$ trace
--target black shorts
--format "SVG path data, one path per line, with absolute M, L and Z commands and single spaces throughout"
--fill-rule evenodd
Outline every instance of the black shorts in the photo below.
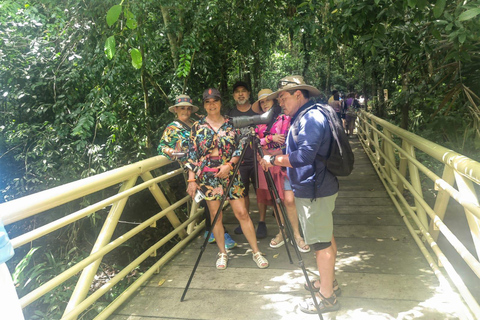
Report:
M 244 197 L 247 197 L 249 193 L 249 187 L 251 182 L 256 192 L 255 183 L 255 172 L 253 163 L 251 164 L 241 164 L 239 168 L 240 175 L 240 179 L 242 182 L 245 188 L 243 194 Z

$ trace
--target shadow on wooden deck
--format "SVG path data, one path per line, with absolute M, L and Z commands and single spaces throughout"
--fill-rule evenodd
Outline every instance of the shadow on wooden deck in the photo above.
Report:
M 338 247 L 338 254 L 336 266 L 336 276 L 342 289 L 342 294 L 338 299 L 341 306 L 340 311 L 324 314 L 324 319 L 457 319 L 462 308 L 449 290 L 441 286 L 408 231 L 395 209 L 357 139 L 352 139 L 356 160 L 354 172 L 348 177 L 340 179 L 340 191 L 334 214 L 334 232 Z M 206 249 L 184 301 L 179 301 L 199 253 L 203 239 L 201 235 L 171 261 L 116 312 L 110 319 L 118 320 L 175 319 L 249 319 L 253 320 L 282 319 L 319 319 L 318 315 L 307 315 L 298 310 L 297 303 L 310 295 L 303 288 L 304 278 L 293 250 L 290 246 L 294 264 L 290 264 L 284 247 L 273 249 L 269 247 L 269 241 L 279 230 L 271 214 L 267 213 L 268 238 L 259 240 L 259 246 L 271 264 L 268 269 L 258 269 L 247 251 L 249 247 L 243 235 L 235 235 L 232 230 L 238 225 L 232 212 L 224 213 L 224 223 L 239 246 L 231 250 L 228 268 L 223 271 L 215 270 L 216 245 L 210 244 Z M 313 253 L 301 254 L 308 272 L 313 276 L 317 273 Z M 258 215 L 255 208 L 251 214 L 255 225 L 258 221 Z

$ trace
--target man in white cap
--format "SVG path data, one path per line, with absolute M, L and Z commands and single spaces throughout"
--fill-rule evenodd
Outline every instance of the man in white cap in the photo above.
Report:
M 315 252 L 317 265 L 321 281 L 317 280 L 312 282 L 313 289 L 306 285 L 304 289 L 315 291 L 321 313 L 338 310 L 339 306 L 335 292 L 340 292 L 335 277 L 334 272 L 337 249 L 333 233 L 333 219 L 332 215 L 339 187 L 337 178 L 327 170 L 322 160 L 328 157 L 332 137 L 328 121 L 325 117 L 313 104 L 308 98 L 320 95 L 320 91 L 312 86 L 305 84 L 302 76 L 288 76 L 279 81 L 278 90 L 270 95 L 267 99 L 277 99 L 285 114 L 292 117 L 292 124 L 287 139 L 287 147 L 284 155 L 271 156 L 267 155 L 261 160 L 261 164 L 265 170 L 272 166 L 280 166 L 287 167 L 287 171 L 295 196 L 295 202 L 301 226 L 304 232 L 305 241 Z M 299 304 L 300 310 L 307 313 L 318 313 L 312 298 L 304 300 Z

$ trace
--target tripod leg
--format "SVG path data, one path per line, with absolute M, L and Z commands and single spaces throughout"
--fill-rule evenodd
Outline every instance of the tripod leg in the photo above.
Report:
M 199 263 L 208 243 L 208 240 L 217 221 L 219 217 L 229 192 L 233 185 L 234 180 L 239 168 L 239 165 L 243 160 L 245 154 L 246 148 L 244 148 L 241 154 L 240 159 L 238 163 L 235 167 L 233 173 L 230 177 L 229 183 L 228 184 L 221 199 L 219 207 L 212 222 L 211 223 L 211 227 L 201 247 L 199 255 L 195 263 L 194 267 L 188 280 L 180 301 L 183 302 Z
M 278 203 L 273 191 L 275 187 L 275 185 L 272 186 L 270 183 L 270 179 L 266 177 L 268 188 L 272 199 L 274 199 L 274 203 L 273 207 L 274 215 L 275 218 L 281 234 L 283 239 L 284 239 L 286 252 L 290 262 L 290 264 L 294 264 L 288 247 L 287 240 L 291 235 L 290 234 L 286 234 L 285 226 L 284 222 L 282 222 L 280 215 L 279 209 L 281 204 L 281 200 L 280 199 L 280 203 Z M 269 172 L 264 172 L 265 176 L 268 174 L 272 174 Z
M 267 179 L 267 183 L 271 186 L 270 191 L 276 204 L 278 203 L 281 212 L 284 219 L 285 224 L 287 232 L 293 238 L 293 232 L 292 227 L 288 219 L 285 207 L 282 202 L 279 196 L 278 191 L 276 187 L 270 171 L 268 169 L 265 173 L 265 178 Z M 311 290 L 310 292 L 320 320 L 324 320 L 317 300 L 315 294 L 313 290 L 313 284 L 311 283 L 307 273 L 303 259 L 299 250 L 295 242 L 293 246 L 298 259 L 300 268 L 301 268 L 305 278 L 308 285 Z M 263 158 L 264 154 L 262 148 L 257 148 L 259 154 Z M 289 244 L 285 244 L 286 247 Z M 255 142 L 258 143 L 258 141 Z

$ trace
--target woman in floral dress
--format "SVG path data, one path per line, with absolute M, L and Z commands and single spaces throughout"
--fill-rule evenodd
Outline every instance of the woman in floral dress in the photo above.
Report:
M 253 251 L 253 259 L 259 268 L 268 268 L 268 262 L 258 248 L 254 226 L 246 209 L 242 193 L 244 188 L 239 178 L 239 174 L 232 178 L 231 174 L 241 155 L 242 147 L 238 142 L 239 131 L 233 127 L 229 120 L 220 113 L 222 104 L 220 92 L 216 89 L 210 88 L 203 93 L 203 101 L 207 116 L 193 124 L 190 139 L 190 147 L 189 158 L 186 166 L 189 172 L 187 191 L 193 198 L 199 188 L 205 195 L 212 222 L 220 206 L 220 201 L 226 192 L 232 209 L 242 228 L 243 232 Z M 227 268 L 228 256 L 224 244 L 224 229 L 222 221 L 222 211 L 212 230 L 219 250 L 216 263 L 216 269 L 223 269 Z M 235 180 L 230 190 L 225 190 L 230 178 Z

